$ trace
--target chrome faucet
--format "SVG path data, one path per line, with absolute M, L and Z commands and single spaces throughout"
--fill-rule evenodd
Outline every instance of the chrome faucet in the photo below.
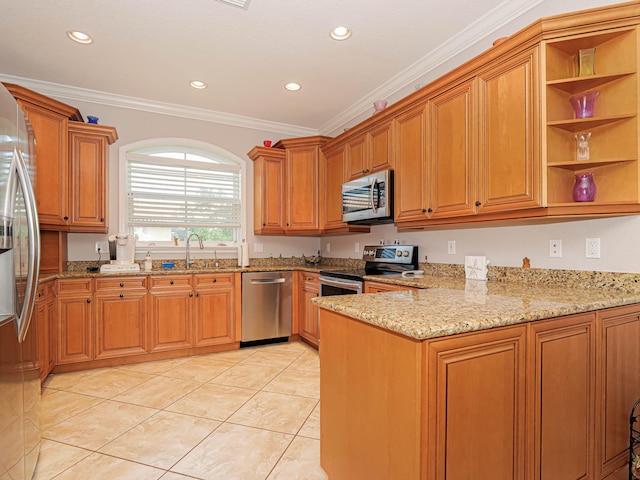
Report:
M 192 264 L 196 262 L 195 261 L 191 261 L 190 256 L 190 239 L 194 236 L 198 239 L 199 243 L 199 247 L 200 249 L 204 249 L 203 241 L 202 240 L 200 236 L 196 233 L 192 233 L 187 237 L 186 244 L 186 258 L 185 263 L 186 265 L 186 269 L 189 269 Z

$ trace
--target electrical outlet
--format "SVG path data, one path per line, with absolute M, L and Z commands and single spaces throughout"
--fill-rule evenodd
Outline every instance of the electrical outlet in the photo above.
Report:
M 600 238 L 586 238 L 585 247 L 585 258 L 600 258 Z
M 262 243 L 254 243 L 253 247 L 255 253 L 261 253 L 264 251 L 263 248 L 264 247 Z
M 455 240 L 451 240 L 449 241 L 448 242 L 448 254 L 455 254 L 456 252 L 456 244 Z
M 329 253 L 331 250 L 331 245 L 328 241 L 325 248 L 327 253 Z
M 355 242 L 354 249 L 354 250 L 357 254 L 360 250 L 360 246 L 359 242 Z
M 106 242 L 95 242 L 95 253 L 100 254 L 108 254 L 108 243 Z
M 562 257 L 562 240 L 560 239 L 554 239 L 549 241 L 549 256 L 552 257 Z

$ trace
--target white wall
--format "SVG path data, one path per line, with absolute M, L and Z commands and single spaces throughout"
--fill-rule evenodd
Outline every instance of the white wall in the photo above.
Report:
M 118 153 L 120 146 L 151 138 L 176 137 L 193 139 L 214 144 L 247 160 L 248 172 L 248 190 L 247 203 L 249 207 L 247 240 L 252 248 L 256 242 L 263 243 L 264 252 L 260 254 L 251 252 L 251 257 L 288 256 L 315 255 L 320 245 L 319 239 L 312 237 L 271 237 L 265 236 L 255 237 L 252 232 L 253 178 L 253 166 L 246 154 L 256 145 L 261 145 L 264 139 L 271 139 L 275 142 L 285 135 L 197 120 L 89 103 L 65 101 L 73 104 L 82 112 L 83 116 L 92 115 L 99 117 L 99 124 L 116 126 L 118 133 L 118 140 L 110 148 L 109 183 L 109 234 L 117 233 L 118 229 Z M 106 234 L 83 234 L 77 233 L 68 235 L 68 256 L 70 261 L 98 259 L 94 251 L 95 241 L 106 241 Z M 191 255 L 195 258 L 212 258 L 211 252 L 205 255 L 197 251 Z M 181 253 L 173 256 L 162 254 L 162 258 L 182 258 L 185 254 Z M 217 255 L 221 257 L 235 257 L 235 253 Z M 140 259 L 145 255 L 139 254 L 135 257 Z
M 607 271 L 640 272 L 640 249 L 636 244 L 640 231 L 640 217 L 623 217 L 610 219 L 568 222 L 544 225 L 439 230 L 399 234 L 393 225 L 372 227 L 372 234 L 318 238 L 254 236 L 250 231 L 247 239 L 252 247 L 256 242 L 263 243 L 264 253 L 251 252 L 252 257 L 313 255 L 320 247 L 324 256 L 361 258 L 361 253 L 354 252 L 354 242 L 359 242 L 361 247 L 368 243 L 377 244 L 381 239 L 419 245 L 421 260 L 426 254 L 432 263 L 463 263 L 465 253 L 487 255 L 495 266 L 521 266 L 523 257 L 531 258 L 531 267 Z M 249 150 L 267 138 L 275 141 L 286 136 L 267 132 L 127 109 L 60 99 L 78 107 L 84 115 L 97 115 L 101 124 L 117 126 L 119 139 L 111 148 L 109 233 L 117 232 L 118 146 L 150 138 L 169 137 L 185 137 L 215 144 L 244 158 Z M 540 17 L 614 3 L 616 0 L 545 0 L 525 14 L 474 44 L 465 51 L 409 84 L 389 98 L 390 104 L 412 92 L 415 84 L 431 81 L 463 62 L 489 48 L 493 39 L 511 34 Z M 96 258 L 94 242 L 105 240 L 105 235 L 81 234 L 69 234 L 69 260 L 91 260 Z M 584 259 L 584 244 L 587 237 L 601 237 L 601 259 Z M 549 239 L 563 239 L 563 258 L 549 258 Z M 249 160 L 248 205 L 252 205 L 253 165 Z M 447 253 L 447 240 L 455 240 L 457 253 L 453 256 Z M 363 117 L 342 126 L 328 135 L 336 135 Z M 252 218 L 250 213 L 248 226 L 251 232 Z M 331 251 L 325 250 L 329 242 Z
M 424 261 L 425 254 L 431 263 L 441 263 L 464 264 L 464 255 L 486 255 L 491 261 L 492 266 L 520 267 L 525 256 L 530 259 L 532 268 L 542 268 L 629 272 L 640 273 L 640 216 L 631 216 L 596 220 L 585 220 L 541 225 L 455 229 L 401 233 L 392 225 L 373 226 L 370 234 L 363 235 L 326 237 L 322 239 L 322 251 L 325 256 L 352 258 L 361 258 L 364 244 L 377 244 L 384 239 L 388 245 L 397 239 L 404 244 L 418 245 L 420 260 Z M 601 238 L 601 259 L 585 258 L 585 238 Z M 563 257 L 559 258 L 549 258 L 549 242 L 552 238 L 562 240 Z M 456 254 L 447 254 L 447 247 L 450 240 L 455 240 Z M 355 242 L 360 242 L 360 253 L 354 253 Z M 327 244 L 330 244 L 330 253 L 327 253 Z

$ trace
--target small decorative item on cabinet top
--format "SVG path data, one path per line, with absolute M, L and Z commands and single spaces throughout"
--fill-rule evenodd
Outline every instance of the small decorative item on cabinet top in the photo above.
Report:
M 385 100 L 379 100 L 374 102 L 375 113 L 377 113 L 383 110 L 387 105 L 387 101 Z
M 592 172 L 587 172 L 583 173 L 579 173 L 575 175 L 575 183 L 573 189 L 573 199 L 577 202 L 592 202 L 595 200 L 596 192 L 596 187 Z
M 264 140 L 263 143 L 264 146 L 267 147 L 271 147 L 272 143 L 272 141 L 270 140 Z
M 88 123 L 93 124 L 98 124 L 99 118 L 95 116 L 87 116 L 87 119 Z
M 595 103 L 600 93 L 599 91 L 590 91 L 582 93 L 574 95 L 569 99 L 574 109 L 576 118 L 588 118 L 594 116 L 594 111 Z
M 584 49 L 580 49 L 577 57 L 578 61 L 578 77 L 595 75 L 594 66 L 595 52 L 596 48 L 588 48 Z

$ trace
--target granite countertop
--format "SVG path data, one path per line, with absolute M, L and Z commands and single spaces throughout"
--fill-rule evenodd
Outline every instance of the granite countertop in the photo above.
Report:
M 301 271 L 318 272 L 324 267 L 282 265 L 284 266 L 266 266 L 244 267 L 197 268 L 183 269 L 176 268 L 156 269 L 150 271 L 146 271 L 142 270 L 134 272 L 107 272 L 68 271 L 50 274 L 46 273 L 41 274 L 39 280 L 41 282 L 57 279 L 90 278 L 103 278 L 117 276 L 136 276 L 159 275 L 177 275 L 200 274 L 233 273 L 238 272 L 242 273 L 247 272 L 280 271 Z
M 492 282 L 426 275 L 418 279 L 405 279 L 398 275 L 368 276 L 364 279 L 420 288 L 419 290 L 356 295 L 328 296 L 312 299 L 318 306 L 415 339 L 421 340 L 515 324 L 629 304 L 640 303 L 640 290 L 633 291 L 613 288 L 580 288 L 566 287 L 561 284 L 536 285 L 524 282 Z

